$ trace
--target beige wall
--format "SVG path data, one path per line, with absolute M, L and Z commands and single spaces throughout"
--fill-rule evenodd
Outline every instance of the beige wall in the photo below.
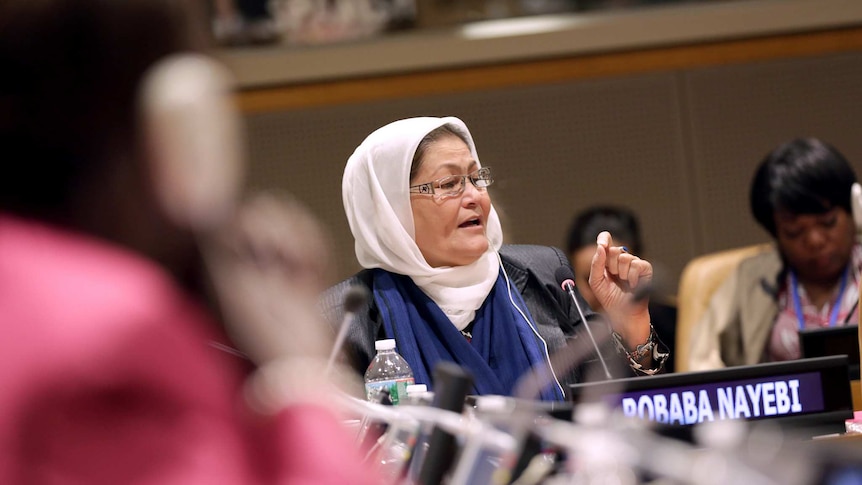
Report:
M 250 180 L 252 187 L 287 189 L 306 202 L 325 223 L 336 241 L 338 277 L 345 277 L 358 269 L 353 258 L 352 240 L 341 205 L 340 189 L 343 166 L 357 144 L 370 132 L 391 120 L 418 115 L 453 115 L 464 119 L 471 129 L 483 164 L 494 166 L 496 182 L 490 193 L 504 211 L 509 242 L 562 245 L 571 215 L 594 202 L 630 205 L 642 216 L 647 255 L 675 287 L 681 269 L 690 258 L 706 252 L 767 240 L 767 235 L 752 222 L 747 205 L 748 184 L 755 165 L 776 144 L 798 135 L 821 137 L 837 146 L 862 175 L 862 139 L 856 118 L 862 109 L 862 53 L 853 52 L 796 58 L 592 78 L 520 87 L 511 87 L 429 96 L 422 96 L 247 115 L 252 170 Z

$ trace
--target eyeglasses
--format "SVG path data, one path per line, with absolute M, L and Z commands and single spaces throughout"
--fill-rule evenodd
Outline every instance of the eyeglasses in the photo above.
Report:
M 458 196 L 462 194 L 465 188 L 467 178 L 478 189 L 483 190 L 493 183 L 493 180 L 490 167 L 482 167 L 474 172 L 464 175 L 451 175 L 429 182 L 413 186 L 410 186 L 410 193 L 426 195 L 432 195 L 436 199 L 444 199 Z

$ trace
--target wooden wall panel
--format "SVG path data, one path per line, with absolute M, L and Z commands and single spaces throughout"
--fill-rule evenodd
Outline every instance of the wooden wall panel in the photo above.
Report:
M 697 252 L 707 252 L 768 240 L 769 235 L 753 222 L 748 203 L 750 181 L 756 166 L 768 152 L 779 144 L 797 136 L 814 136 L 831 143 L 848 158 L 858 174 L 862 174 L 862 143 L 857 118 L 862 109 L 862 53 L 853 53 L 802 59 L 773 61 L 760 63 L 691 70 L 685 74 L 685 102 L 688 107 L 692 149 L 693 185 L 696 189 L 695 205 L 697 209 L 700 246 Z

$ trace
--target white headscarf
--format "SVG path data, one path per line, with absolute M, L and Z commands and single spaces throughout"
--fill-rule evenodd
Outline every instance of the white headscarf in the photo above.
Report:
M 411 163 L 419 143 L 428 133 L 445 124 L 454 125 L 466 137 L 473 158 L 480 164 L 474 143 L 467 127 L 460 119 L 453 117 L 438 118 L 422 117 L 396 121 L 380 128 L 369 135 L 357 148 L 347 162 L 342 183 L 343 201 L 350 228 L 355 239 L 355 252 L 360 265 L 366 268 L 379 268 L 395 273 L 409 276 L 444 312 L 459 330 L 465 328 L 472 320 L 494 285 L 499 271 L 497 252 L 502 244 L 502 231 L 498 215 L 492 205 L 486 223 L 486 235 L 489 241 L 489 248 L 477 261 L 465 266 L 432 268 L 427 263 L 415 242 L 415 230 L 409 191 Z

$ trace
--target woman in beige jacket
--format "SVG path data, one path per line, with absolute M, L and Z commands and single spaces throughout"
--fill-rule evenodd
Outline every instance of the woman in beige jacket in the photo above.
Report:
M 862 267 L 862 247 L 857 242 L 851 207 L 851 188 L 856 181 L 856 176 L 847 161 L 837 150 L 817 139 L 796 139 L 780 146 L 766 156 L 756 171 L 750 193 L 751 208 L 756 221 L 772 235 L 776 248 L 745 259 L 715 293 L 706 311 L 693 330 L 689 365 L 692 371 L 772 361 L 792 360 L 800 357 L 798 330 L 854 324 L 858 321 L 858 292 L 859 274 Z

